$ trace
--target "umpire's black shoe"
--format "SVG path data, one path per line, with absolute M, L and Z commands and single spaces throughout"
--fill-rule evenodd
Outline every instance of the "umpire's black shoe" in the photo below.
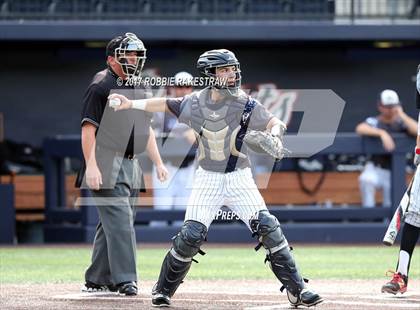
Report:
M 304 288 L 299 295 L 300 296 L 295 296 L 287 290 L 287 295 L 290 303 L 292 306 L 297 307 L 301 305 L 308 307 L 310 307 L 318 304 L 322 302 L 323 300 L 320 296 L 320 295 L 306 288 Z
M 106 286 L 108 290 L 108 291 L 116 293 L 114 292 L 118 292 L 118 287 L 115 285 L 108 285 Z
M 118 293 L 124 295 L 129 296 L 133 296 L 138 294 L 138 290 L 136 282 L 125 282 L 117 285 L 118 291 Z
M 103 285 L 94 283 L 90 281 L 86 281 L 83 287 L 82 288 L 82 292 L 94 293 L 97 292 L 115 292 L 117 291 L 117 287 L 113 285 Z
M 169 307 L 170 305 L 170 297 L 166 295 L 159 293 L 153 293 L 152 296 L 152 306 L 155 307 Z

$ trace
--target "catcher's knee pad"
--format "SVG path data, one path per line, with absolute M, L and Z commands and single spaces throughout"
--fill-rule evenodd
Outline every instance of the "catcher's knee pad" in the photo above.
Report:
M 285 238 L 281 229 L 280 224 L 275 216 L 271 215 L 268 210 L 259 211 L 257 219 L 250 220 L 250 226 L 254 236 L 258 236 L 258 239 L 260 243 L 256 249 L 258 249 L 262 244 L 266 250 L 270 253 L 274 253 L 282 248 L 287 247 L 287 242 Z
M 200 247 L 206 238 L 207 236 L 207 227 L 203 224 L 199 222 L 195 221 L 186 221 L 182 227 L 180 232 L 173 238 L 173 248 L 176 253 L 177 254 L 182 257 L 191 259 L 193 257 L 198 253 L 205 254 L 200 249 Z
M 192 263 L 191 259 L 181 259 L 172 249 L 166 255 L 162 265 L 158 281 L 153 288 L 152 294 L 160 293 L 170 297 L 172 297 L 179 286 L 187 274 L 189 270 Z

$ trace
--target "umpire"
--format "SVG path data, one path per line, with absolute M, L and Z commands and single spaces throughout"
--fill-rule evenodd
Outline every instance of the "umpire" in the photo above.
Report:
M 85 272 L 85 284 L 81 291 L 92 292 L 110 290 L 125 295 L 137 295 L 136 250 L 136 239 L 134 226 L 135 216 L 135 205 L 142 182 L 142 174 L 136 155 L 147 149 L 150 159 L 154 162 L 159 179 L 163 181 L 167 176 L 167 171 L 163 164 L 158 151 L 154 134 L 151 128 L 151 115 L 142 111 L 133 113 L 132 111 L 126 114 L 112 113 L 107 104 L 107 96 L 117 89 L 134 98 L 145 98 L 146 94 L 143 89 L 135 88 L 131 82 L 140 76 L 146 57 L 146 50 L 141 40 L 131 32 L 111 39 L 106 48 L 107 68 L 95 75 L 84 96 L 84 104 L 81 123 L 81 137 L 85 166 L 85 173 L 80 173 L 77 186 L 89 188 L 88 205 L 96 205 L 99 215 L 99 223 L 96 230 L 91 264 Z

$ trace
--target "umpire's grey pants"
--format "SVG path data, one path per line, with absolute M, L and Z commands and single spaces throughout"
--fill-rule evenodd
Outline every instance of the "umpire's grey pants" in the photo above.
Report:
M 118 284 L 124 282 L 133 281 L 137 281 L 136 262 L 136 241 L 134 223 L 136 211 L 135 202 L 139 192 L 140 184 L 140 168 L 137 159 L 131 160 L 115 157 L 113 165 L 117 170 L 121 165 L 116 181 L 116 186 L 112 189 L 103 189 L 96 191 L 91 191 L 92 196 L 97 208 L 99 215 L 99 221 L 96 230 L 91 264 L 86 271 L 84 280 L 103 285 Z

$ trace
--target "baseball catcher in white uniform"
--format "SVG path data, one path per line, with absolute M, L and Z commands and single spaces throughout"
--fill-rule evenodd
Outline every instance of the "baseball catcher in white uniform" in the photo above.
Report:
M 168 110 L 177 116 L 179 121 L 188 125 L 194 130 L 199 144 L 199 166 L 195 175 L 194 184 L 187 208 L 184 223 L 180 231 L 173 239 L 173 245 L 163 262 L 159 278 L 153 290 L 152 306 L 168 306 L 171 298 L 185 277 L 197 253 L 204 254 L 200 249 L 206 238 L 209 227 L 221 205 L 226 205 L 239 216 L 259 242 L 257 249 L 263 245 L 267 253 L 266 261 L 268 261 L 273 272 L 286 289 L 289 302 L 295 306 L 302 305 L 310 307 L 323 301 L 320 296 L 306 287 L 303 279 L 298 270 L 288 244 L 277 218 L 270 214 L 260 193 L 252 177 L 247 151 L 247 142 L 252 147 L 257 146 L 280 159 L 284 154 L 281 139 L 286 126 L 258 102 L 240 89 L 241 82 L 240 63 L 231 51 L 221 49 L 208 51 L 202 54 L 197 61 L 197 67 L 203 77 L 211 78 L 210 86 L 181 98 L 155 98 L 143 100 L 129 100 L 123 96 L 116 94 L 111 95 L 110 99 L 117 98 L 121 100 L 121 104 L 113 109 L 118 110 L 132 108 L 153 112 Z M 260 137 L 254 132 L 261 132 Z

